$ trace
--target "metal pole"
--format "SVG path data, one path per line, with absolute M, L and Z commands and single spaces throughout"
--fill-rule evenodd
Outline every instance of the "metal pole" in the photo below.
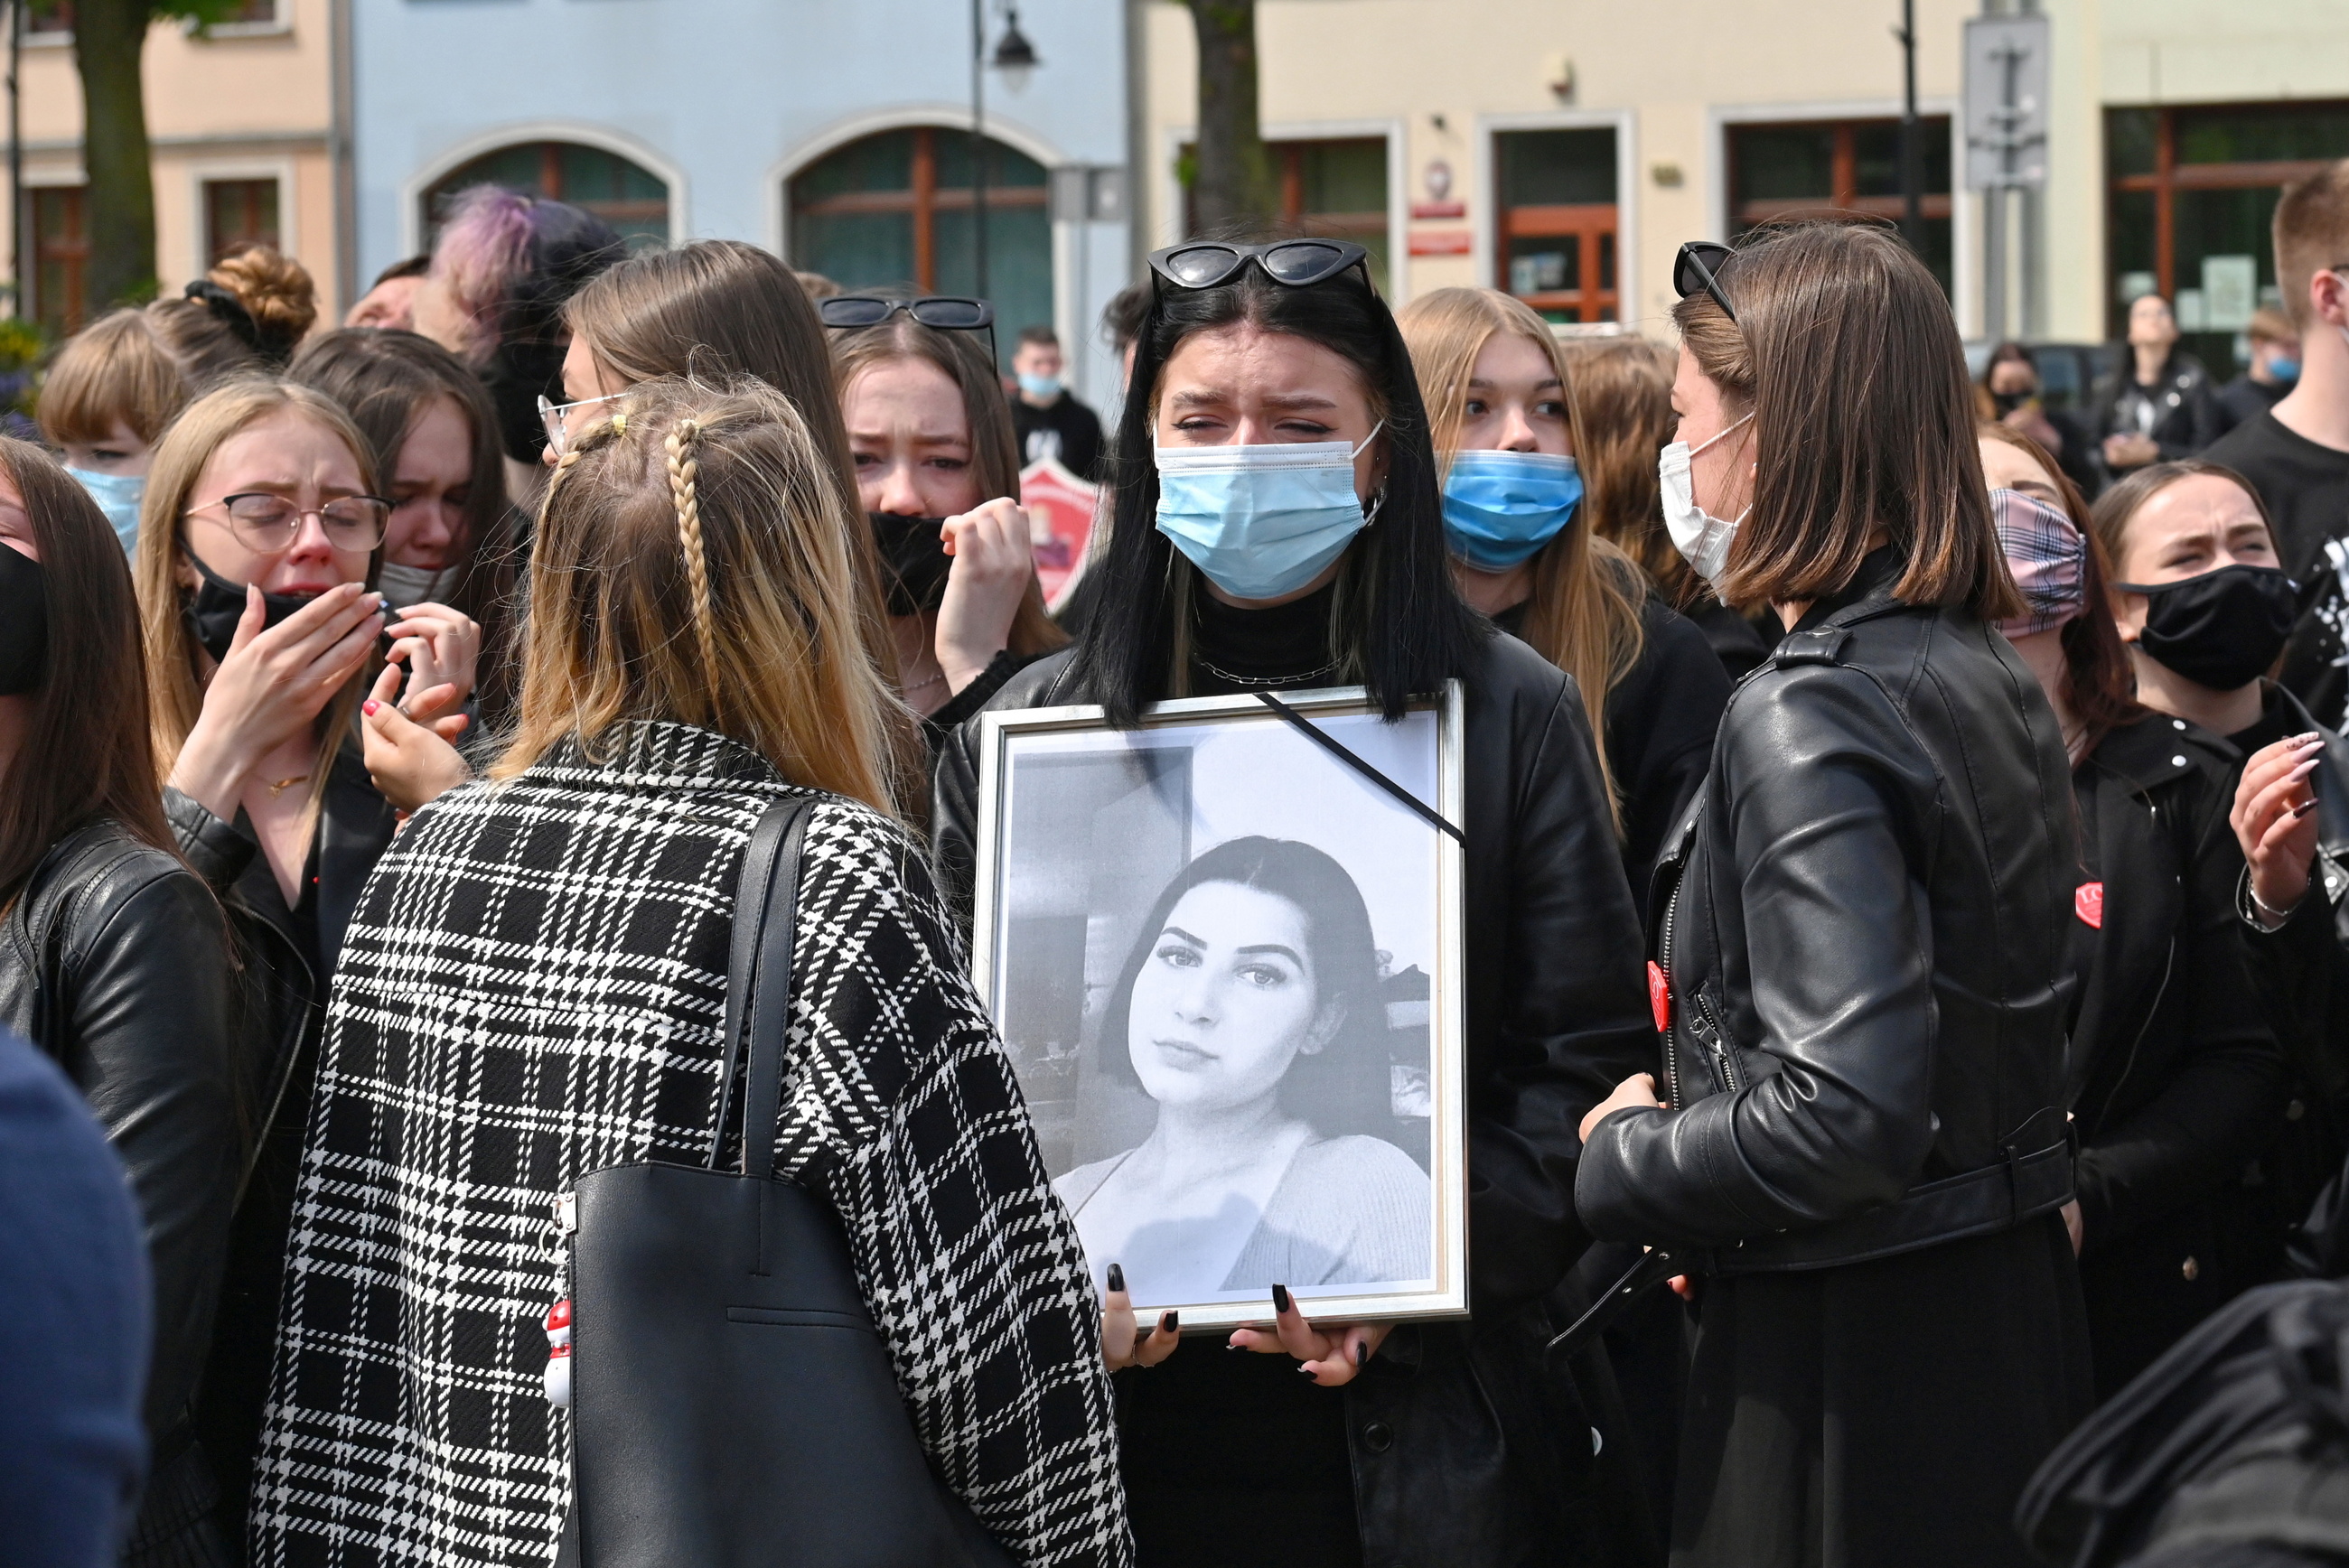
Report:
M 1984 225 L 1983 336 L 1993 345 L 2008 336 L 2007 268 L 2008 244 L 2007 237 L 2008 193 L 2003 187 L 1992 187 L 1982 192 Z
M 1921 141 L 1917 103 L 1914 0 L 1902 0 L 1902 22 L 1899 34 L 1904 57 L 1904 96 L 1899 144 L 1901 190 L 1904 201 L 1903 234 L 1913 250 L 1922 253 L 1921 170 Z
M 986 139 L 984 130 L 983 78 L 985 65 L 985 41 L 982 11 L 983 0 L 971 0 L 972 51 L 971 73 L 974 249 L 975 295 L 985 299 L 988 291 L 988 231 Z

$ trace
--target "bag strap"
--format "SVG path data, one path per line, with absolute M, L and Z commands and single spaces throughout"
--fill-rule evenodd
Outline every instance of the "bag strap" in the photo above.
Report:
M 716 1170 L 747 1023 L 748 1040 L 742 1173 L 765 1180 L 772 1174 L 781 1090 L 782 1044 L 789 1020 L 798 877 L 806 821 L 817 798 L 796 793 L 770 803 L 753 829 L 738 879 L 724 1011 L 723 1072 L 707 1168 Z

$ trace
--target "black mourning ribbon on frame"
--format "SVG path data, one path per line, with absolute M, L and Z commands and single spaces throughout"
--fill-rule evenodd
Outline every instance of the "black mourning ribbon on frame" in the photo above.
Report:
M 1258 691 L 1255 695 L 1277 714 L 1331 754 L 1465 848 L 1465 839 L 1460 829 L 1402 786 L 1312 724 L 1305 717 L 1268 692 Z

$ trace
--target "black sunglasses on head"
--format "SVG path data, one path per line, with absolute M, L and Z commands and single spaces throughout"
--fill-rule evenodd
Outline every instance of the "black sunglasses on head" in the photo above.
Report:
M 920 325 L 942 330 L 987 331 L 989 341 L 989 362 L 995 362 L 994 308 L 989 301 L 971 297 L 929 295 L 905 297 L 841 294 L 816 301 L 820 320 L 826 328 L 853 329 L 878 325 L 902 311 Z
M 1677 296 L 1684 299 L 1701 291 L 1709 294 L 1733 325 L 1737 321 L 1736 314 L 1718 280 L 1722 269 L 1735 253 L 1730 245 L 1714 242 L 1692 242 L 1682 244 L 1675 259 L 1672 279 Z
M 1366 248 L 1351 242 L 1313 238 L 1249 244 L 1214 241 L 1192 242 L 1152 253 L 1148 262 L 1156 276 L 1181 288 L 1195 290 L 1215 287 L 1228 282 L 1252 263 L 1275 282 L 1297 288 L 1321 284 L 1357 265 L 1363 266 L 1367 284 Z

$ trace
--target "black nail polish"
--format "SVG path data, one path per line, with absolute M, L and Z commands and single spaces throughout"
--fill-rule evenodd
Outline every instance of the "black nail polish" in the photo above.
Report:
M 1352 1357 L 1355 1366 L 1359 1368 L 1366 1365 L 1368 1354 L 1368 1347 L 1366 1343 L 1357 1341 L 1353 1347 Z
M 1227 1351 L 1236 1352 L 1241 1351 L 1244 1347 L 1228 1340 L 1225 1347 Z
M 1107 1268 L 1107 1288 L 1112 1292 L 1123 1292 L 1126 1288 L 1125 1282 L 1121 1264 L 1112 1262 Z
M 1298 1369 L 1306 1378 L 1318 1384 L 1318 1375 L 1310 1367 L 1300 1364 Z
M 1274 1284 L 1271 1288 L 1271 1295 L 1277 1313 L 1285 1315 L 1291 1310 L 1292 1305 L 1289 1294 L 1286 1286 L 1280 1284 Z
M 1179 1315 L 1177 1312 L 1170 1310 L 1162 1315 L 1159 1325 L 1161 1331 L 1171 1334 L 1179 1330 Z

